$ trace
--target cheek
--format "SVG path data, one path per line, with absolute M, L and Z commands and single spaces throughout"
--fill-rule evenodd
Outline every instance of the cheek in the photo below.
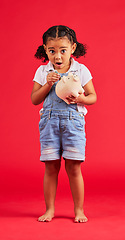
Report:
M 49 59 L 53 59 L 53 56 L 52 55 L 48 53 L 49 54 L 47 54 Z

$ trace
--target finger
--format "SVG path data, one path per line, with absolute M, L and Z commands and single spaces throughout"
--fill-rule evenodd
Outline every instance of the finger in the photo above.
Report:
M 52 77 L 52 79 L 50 80 L 54 81 L 58 81 L 59 79 L 60 78 Z
M 74 100 L 77 98 L 71 95 L 67 97 L 70 98 L 68 99 Z
M 68 96 L 73 99 L 76 98 L 76 97 L 72 95 Z
M 77 102 L 76 101 L 75 99 L 69 98 L 67 100 L 73 103 Z
M 60 75 L 56 75 L 55 77 L 55 75 L 51 78 L 56 79 L 60 79 Z
M 52 76 L 59 77 L 60 77 L 60 74 L 56 73 L 53 73 Z

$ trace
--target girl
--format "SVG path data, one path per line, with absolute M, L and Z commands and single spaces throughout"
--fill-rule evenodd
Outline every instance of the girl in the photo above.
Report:
M 38 221 L 45 222 L 51 221 L 54 216 L 54 209 L 56 192 L 58 180 L 58 176 L 61 164 L 61 155 L 65 160 L 65 167 L 69 180 L 74 203 L 75 222 L 87 222 L 87 218 L 84 214 L 83 206 L 84 196 L 84 184 L 81 169 L 81 164 L 85 159 L 85 143 L 86 143 L 84 127 L 85 122 L 84 117 L 87 111 L 84 106 L 96 103 L 96 95 L 92 81 L 92 76 L 88 69 L 82 64 L 80 64 L 71 57 L 72 55 L 78 57 L 82 56 L 86 54 L 86 46 L 78 42 L 74 30 L 62 25 L 50 27 L 43 35 L 43 45 L 39 47 L 35 55 L 39 59 L 43 59 L 45 62 L 49 60 L 48 65 L 41 65 L 37 70 L 34 79 L 34 84 L 31 96 L 32 103 L 36 105 L 42 103 L 44 100 L 43 108 L 40 113 L 41 117 L 39 124 L 41 149 L 41 155 L 40 160 L 45 162 L 44 189 L 44 193 L 46 208 L 45 214 L 38 218 Z M 55 92 L 55 87 L 61 76 L 69 74 L 67 73 L 71 72 L 79 76 L 80 80 L 85 92 L 76 98 L 72 96 L 67 96 L 69 104 L 58 98 Z

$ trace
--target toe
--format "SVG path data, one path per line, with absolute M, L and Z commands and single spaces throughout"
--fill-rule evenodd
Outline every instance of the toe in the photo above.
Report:
M 87 222 L 88 220 L 88 218 L 86 218 L 85 217 L 84 222 Z
M 45 221 L 45 217 L 39 217 L 38 220 L 40 222 L 44 222 Z
M 84 221 L 85 223 L 84 219 L 81 219 L 82 224 Z
M 40 222 L 49 222 L 53 219 L 51 217 L 43 215 L 44 216 L 39 217 L 38 220 Z
M 86 217 L 85 220 L 84 218 L 82 222 L 86 223 L 88 220 Z
M 79 219 L 77 218 L 75 218 L 74 222 L 77 223 L 79 222 Z
M 85 223 L 89 220 L 85 217 L 79 217 L 81 218 L 76 217 L 74 221 L 76 223 Z
M 52 220 L 50 218 L 46 218 L 46 222 L 50 222 Z
M 39 217 L 38 220 L 40 223 L 42 221 Z

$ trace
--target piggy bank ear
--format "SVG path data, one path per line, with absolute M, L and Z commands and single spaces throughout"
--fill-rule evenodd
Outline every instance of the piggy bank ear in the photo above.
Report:
M 73 75 L 70 71 L 68 74 L 68 77 L 74 76 Z
M 70 72 L 69 71 L 67 78 L 69 79 L 73 77 L 73 74 Z
M 79 81 L 79 77 L 76 75 L 74 75 L 74 81 L 77 81 L 75 82 Z

